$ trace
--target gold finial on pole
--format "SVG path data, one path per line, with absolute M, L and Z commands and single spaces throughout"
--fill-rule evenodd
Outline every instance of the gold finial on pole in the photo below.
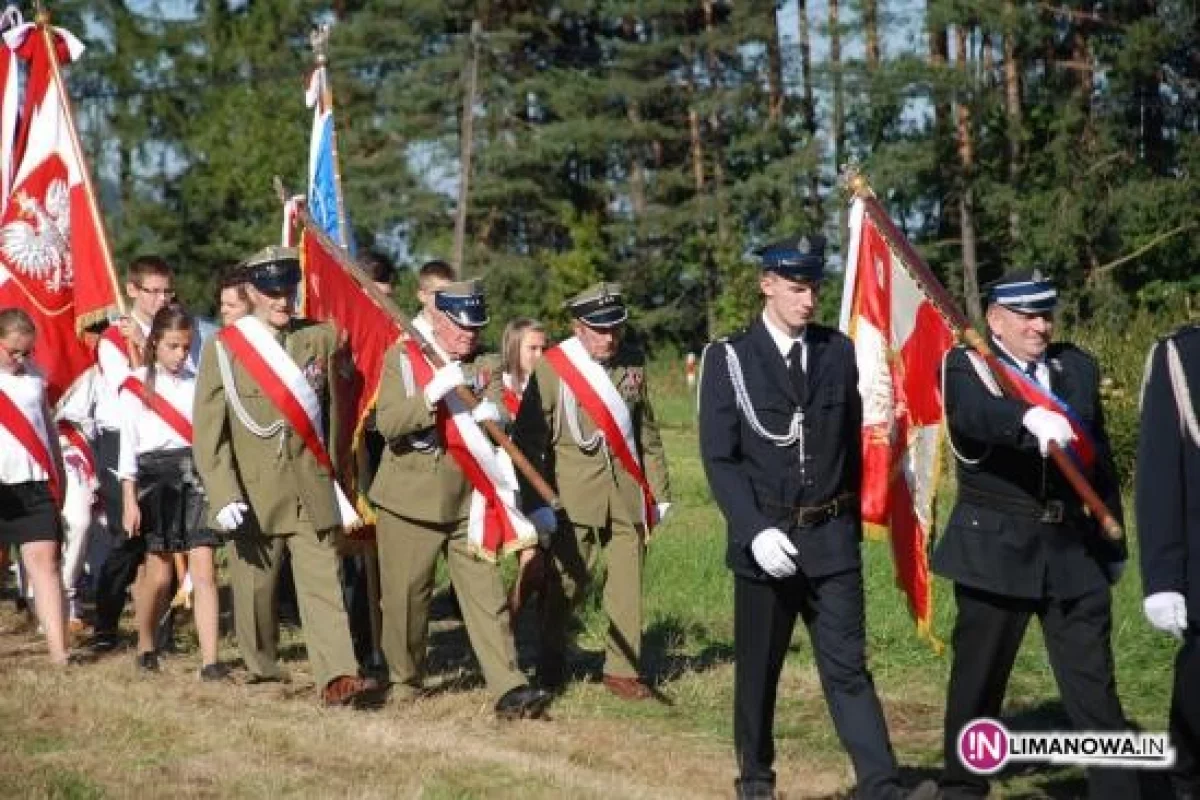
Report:
M 857 163 L 851 161 L 842 166 L 839 177 L 839 185 L 853 197 L 876 197 L 875 193 L 871 188 L 866 177 L 862 172 Z
M 44 25 L 49 24 L 50 20 L 50 14 L 43 1 L 44 0 L 35 0 L 35 19 L 36 23 Z

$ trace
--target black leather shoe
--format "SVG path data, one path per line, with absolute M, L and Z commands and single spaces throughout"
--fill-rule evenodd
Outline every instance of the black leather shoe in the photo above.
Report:
M 151 651 L 137 654 L 136 662 L 139 672 L 158 672 L 160 668 L 158 657 L 155 652 Z
M 552 699 L 552 695 L 546 691 L 525 685 L 513 688 L 500 697 L 495 706 L 495 712 L 498 718 L 505 720 L 528 719 L 533 719 L 541 717 Z
M 112 652 L 118 648 L 120 644 L 118 636 L 114 633 L 100 632 L 96 632 L 88 643 L 87 647 L 93 653 L 99 655 Z
M 203 666 L 199 671 L 198 675 L 200 680 L 204 682 L 219 682 L 228 679 L 231 671 L 228 665 L 219 662 L 215 662 Z
M 734 781 L 738 800 L 773 800 L 775 796 L 773 782 L 761 780 L 747 780 L 739 779 Z

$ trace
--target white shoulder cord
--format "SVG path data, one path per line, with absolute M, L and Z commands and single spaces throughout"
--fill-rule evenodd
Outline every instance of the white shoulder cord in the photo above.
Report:
M 739 358 L 731 344 L 725 342 L 724 346 L 727 358 L 727 370 L 737 405 L 753 431 L 762 438 L 779 447 L 789 447 L 799 443 L 803 451 L 803 423 L 804 413 L 802 408 L 795 409 L 787 434 L 773 434 L 762 425 L 755 412 L 750 400 Z
M 1168 367 L 1176 404 L 1180 414 L 1181 427 L 1189 436 L 1194 444 L 1200 448 L 1200 425 L 1197 421 L 1195 410 L 1192 404 L 1190 389 L 1180 356 L 1173 340 L 1168 339 L 1166 343 Z
M 559 403 L 568 428 L 574 441 L 582 451 L 590 455 L 598 449 L 603 439 L 603 433 L 598 427 L 589 438 L 585 439 L 582 434 L 579 417 L 578 403 L 577 399 L 565 381 L 560 381 Z
M 281 452 L 284 442 L 284 433 L 285 423 L 283 419 L 278 419 L 266 426 L 261 425 L 253 419 L 243 405 L 237 390 L 228 356 L 222 344 L 218 341 L 215 347 L 220 371 L 225 390 L 225 394 L 235 415 L 244 427 L 254 435 L 260 438 L 267 439 L 279 434 Z
M 979 464 L 989 455 L 991 450 L 990 446 L 985 447 L 982 455 L 975 459 L 966 458 L 958 449 L 955 444 L 948 414 L 944 414 L 946 429 L 946 439 L 954 456 L 961 462 L 967 465 L 972 466 Z M 940 378 L 940 386 L 943 408 L 944 412 L 946 400 L 946 368 L 948 357 L 954 348 L 950 348 L 943 354 Z

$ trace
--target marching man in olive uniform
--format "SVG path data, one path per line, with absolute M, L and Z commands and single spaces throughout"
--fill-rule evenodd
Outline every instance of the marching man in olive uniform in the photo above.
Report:
M 213 525 L 234 535 L 230 568 L 235 607 L 235 628 L 241 654 L 254 682 L 281 679 L 277 658 L 278 623 L 275 602 L 280 563 L 286 547 L 291 553 L 301 617 L 314 676 L 326 705 L 368 705 L 378 700 L 378 685 L 359 678 L 339 581 L 340 560 L 334 543 L 343 526 L 359 522 L 335 481 L 330 455 L 335 450 L 337 412 L 331 382 L 337 363 L 338 338 L 333 326 L 293 318 L 295 294 L 300 277 L 298 253 L 292 248 L 267 247 L 244 265 L 252 311 L 205 342 L 195 397 L 194 459 L 208 494 Z
M 393 692 L 412 697 L 422 688 L 427 648 L 430 604 L 438 555 L 445 552 L 450 578 L 458 596 L 469 638 L 490 691 L 497 696 L 495 714 L 506 719 L 540 716 L 551 698 L 547 693 L 530 687 L 518 667 L 506 596 L 496 565 L 480 557 L 488 536 L 497 535 L 507 551 L 536 545 L 536 531 L 516 508 L 516 478 L 502 464 L 479 424 L 485 421 L 507 422 L 499 404 L 502 388 L 499 358 L 476 354 L 479 335 L 488 318 L 481 284 L 470 281 L 444 284 L 434 294 L 434 308 L 427 318 L 431 341 L 446 365 L 436 369 L 414 340 L 401 340 L 388 352 L 376 412 L 376 428 L 388 443 L 369 495 L 379 510 L 378 534 L 383 620 L 382 646 L 390 671 Z M 455 392 L 463 385 L 483 399 L 470 411 Z
M 572 611 L 593 579 L 602 552 L 607 556 L 607 578 L 602 604 L 609 620 L 603 681 L 607 688 L 622 699 L 646 699 L 652 694 L 639 676 L 642 627 L 641 587 L 645 548 L 649 533 L 671 504 L 666 461 L 646 385 L 644 358 L 620 343 L 627 313 L 618 284 L 600 283 L 569 300 L 567 306 L 574 317 L 572 338 L 545 352 L 525 390 L 514 433 L 518 446 L 558 492 L 566 514 L 560 521 L 546 505 L 530 513 L 540 532 L 549 533 L 550 564 L 543 594 L 539 681 L 548 688 L 559 688 L 565 679 L 567 630 Z M 521 495 L 525 503 L 537 505 L 537 495 L 527 490 Z

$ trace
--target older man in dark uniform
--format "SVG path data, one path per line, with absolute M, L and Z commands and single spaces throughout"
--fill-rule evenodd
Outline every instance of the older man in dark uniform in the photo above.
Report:
M 727 565 L 734 571 L 735 679 L 734 737 L 740 773 L 736 786 L 740 798 L 768 798 L 774 795 L 774 747 L 772 733 L 778 681 L 797 617 L 807 625 L 826 700 L 838 734 L 853 762 L 862 798 L 891 798 L 903 796 L 882 710 L 866 662 L 860 514 L 857 494 L 861 476 L 860 433 L 862 410 L 853 344 L 845 335 L 812 322 L 824 264 L 824 239 L 816 236 L 795 238 L 763 248 L 760 287 L 765 299 L 763 311 L 747 330 L 707 348 L 700 390 L 700 447 L 710 488 L 728 523 Z M 915 796 L 932 795 L 933 784 L 925 783 Z
M 1111 643 L 1111 587 L 1124 567 L 1125 547 L 1105 541 L 1075 493 L 1046 455 L 1050 443 L 1074 447 L 1100 497 L 1118 518 L 1122 515 L 1118 482 L 1109 449 L 1099 394 L 1100 369 L 1091 355 L 1068 343 L 1051 343 L 1057 294 L 1054 284 L 1036 269 L 1007 274 L 988 289 L 986 321 L 994 351 L 1027 392 L 1028 401 L 1002 396 L 984 363 L 961 347 L 949 352 L 944 368 L 944 399 L 951 440 L 957 460 L 959 497 L 932 560 L 934 572 L 954 582 L 957 616 L 953 634 L 953 658 L 944 728 L 945 770 L 940 784 L 945 798 L 986 797 L 989 782 L 965 767 L 958 753 L 960 732 L 975 718 L 999 716 L 1008 680 L 1028 623 L 1036 614 L 1066 711 L 1079 730 L 1117 731 L 1127 727 L 1116 691 Z M 1089 797 L 1136 798 L 1139 788 L 1132 772 L 1092 769 L 1088 773 Z
M 1158 343 L 1152 351 L 1143 394 L 1137 466 L 1136 505 L 1145 613 L 1152 626 L 1183 641 L 1177 656 L 1168 728 L 1177 760 L 1171 776 L 1178 799 L 1200 797 L 1200 644 L 1193 618 L 1200 621 L 1200 425 L 1196 422 L 1200 401 L 1200 326 L 1189 325 Z

